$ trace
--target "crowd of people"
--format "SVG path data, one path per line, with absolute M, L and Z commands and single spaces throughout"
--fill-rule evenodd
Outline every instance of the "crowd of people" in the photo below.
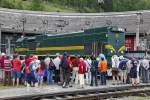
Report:
M 61 57 L 58 52 L 54 58 L 48 56 L 48 55 L 43 59 L 39 60 L 38 56 L 33 55 L 33 56 L 29 55 L 25 55 L 25 59 L 20 59 L 18 54 L 14 54 L 12 58 L 3 53 L 1 53 L 0 58 L 0 78 L 4 85 L 11 85 L 15 86 L 16 83 L 17 87 L 19 84 L 23 84 L 28 87 L 36 87 L 41 86 L 44 84 L 50 85 L 55 84 L 61 85 L 64 88 L 75 86 L 76 87 L 83 88 L 87 85 L 94 86 L 102 85 L 106 85 L 107 83 L 108 76 L 107 74 L 108 68 L 110 69 L 111 69 L 112 74 L 113 84 L 130 84 L 130 83 L 135 86 L 141 83 L 146 83 L 150 82 L 150 61 L 148 58 L 144 57 L 143 59 L 127 58 L 126 58 L 122 56 L 118 56 L 116 55 L 112 56 L 110 64 L 112 66 L 109 68 L 107 60 L 103 53 L 101 54 L 97 57 L 92 56 L 82 57 L 75 55 L 77 56 L 69 56 L 65 51 L 64 53 Z

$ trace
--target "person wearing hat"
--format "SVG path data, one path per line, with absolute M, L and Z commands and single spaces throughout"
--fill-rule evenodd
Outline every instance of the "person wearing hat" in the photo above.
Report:
M 79 61 L 79 67 L 78 71 L 79 81 L 80 88 L 84 88 L 85 83 L 84 76 L 86 72 L 86 65 L 83 58 L 80 58 Z
M 38 87 L 36 86 L 38 86 L 38 82 L 37 78 L 38 80 L 37 70 L 40 66 L 40 60 L 38 60 L 38 56 L 33 56 L 32 59 L 32 61 L 29 66 L 30 66 L 30 69 L 31 73 L 30 71 L 31 75 L 30 73 L 31 77 L 31 82 L 32 86 Z
M 50 62 L 53 63 L 51 57 L 50 59 L 49 55 L 47 55 L 44 60 L 46 67 L 46 71 L 47 81 L 47 85 L 53 84 L 52 83 L 52 70 L 50 68 Z
M 106 81 L 107 69 L 107 62 L 102 56 L 101 58 L 101 62 L 100 60 L 99 66 L 100 70 L 99 70 L 101 77 L 101 85 L 106 85 Z
M 61 60 L 60 64 L 62 77 L 62 88 L 65 88 L 69 85 L 68 80 L 68 76 L 70 73 L 68 65 L 69 65 L 68 62 L 68 57 L 66 52 L 64 52 L 64 53 Z
M 119 59 L 120 59 L 119 66 L 119 71 L 121 78 L 122 83 L 125 84 L 127 79 L 127 65 L 128 59 L 126 59 L 122 56 L 120 56 Z
M 85 72 L 86 80 L 86 84 L 91 84 L 91 73 L 90 68 L 91 70 L 91 65 L 92 61 L 90 57 L 86 57 L 84 61 L 86 65 L 86 74 Z
M 114 85 L 116 82 L 115 81 L 117 77 L 117 84 L 119 81 L 119 61 L 120 63 L 119 58 L 117 55 L 113 55 L 111 58 L 112 66 L 112 73 L 113 81 Z

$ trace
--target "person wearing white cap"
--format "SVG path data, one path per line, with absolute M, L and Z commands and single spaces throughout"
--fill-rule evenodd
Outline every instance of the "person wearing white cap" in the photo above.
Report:
M 79 62 L 79 68 L 78 72 L 79 78 L 79 83 L 81 88 L 84 88 L 85 83 L 84 79 L 84 75 L 86 71 L 86 65 L 82 57 L 81 59 L 80 57 Z
M 32 62 L 30 63 L 31 75 L 31 81 L 33 86 L 38 87 L 38 83 L 37 79 L 38 79 L 37 71 L 36 71 L 40 66 L 40 60 L 38 60 L 38 56 L 33 56 L 32 58 Z
M 4 56 L 7 54 L 3 53 L 0 55 Z
M 119 57 L 120 61 L 119 66 L 119 71 L 121 78 L 122 83 L 126 83 L 127 77 L 127 62 L 129 61 L 122 56 Z
M 86 65 L 86 74 L 85 72 L 86 80 L 86 84 L 91 84 L 91 70 L 90 72 L 91 68 L 91 65 L 92 61 L 90 57 L 86 57 L 86 59 L 84 61 Z
M 46 74 L 47 78 L 47 85 L 53 84 L 52 83 L 52 69 L 51 71 L 50 66 L 51 58 L 47 55 L 45 59 L 44 60 L 46 66 L 46 70 L 47 76 Z
M 112 61 L 112 75 L 114 83 L 113 81 L 114 84 L 115 82 L 115 78 L 117 78 L 117 84 L 119 81 L 119 68 L 118 70 L 119 64 L 119 57 L 117 55 L 113 55 L 111 59 Z

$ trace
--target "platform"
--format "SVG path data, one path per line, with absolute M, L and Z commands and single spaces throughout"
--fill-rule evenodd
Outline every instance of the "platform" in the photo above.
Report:
M 71 87 L 67 88 L 62 88 L 61 86 L 55 85 L 46 86 L 40 87 L 27 87 L 19 88 L 15 87 L 10 89 L 4 89 L 0 90 L 0 100 L 7 100 L 11 98 L 22 97 L 24 97 L 29 96 L 27 97 L 34 96 L 39 96 L 46 95 L 50 94 L 50 95 L 54 94 L 58 93 L 57 94 L 73 92 L 79 91 L 83 91 L 84 90 L 85 92 L 89 90 L 96 90 L 94 89 L 102 90 L 106 90 L 111 88 L 113 89 L 121 87 L 121 88 L 132 87 L 129 83 L 128 85 L 109 85 L 103 86 L 99 85 L 98 87 L 94 86 L 93 87 L 89 86 L 85 86 L 84 88 Z M 140 84 L 142 85 L 138 85 L 141 86 L 146 85 L 150 87 L 150 84 Z

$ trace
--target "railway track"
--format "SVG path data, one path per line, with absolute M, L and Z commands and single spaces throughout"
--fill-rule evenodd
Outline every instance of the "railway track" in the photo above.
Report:
M 29 95 L 14 97 L 5 98 L 2 100 L 98 100 L 110 98 L 115 98 L 129 96 L 138 96 L 142 94 L 149 95 L 150 95 L 150 84 L 148 85 L 140 85 L 136 87 L 131 86 L 127 86 L 111 87 L 106 88 L 98 89 L 100 88 L 94 89 L 87 89 L 72 91 L 60 92 L 62 91 L 55 93 L 49 93 L 45 94 Z

